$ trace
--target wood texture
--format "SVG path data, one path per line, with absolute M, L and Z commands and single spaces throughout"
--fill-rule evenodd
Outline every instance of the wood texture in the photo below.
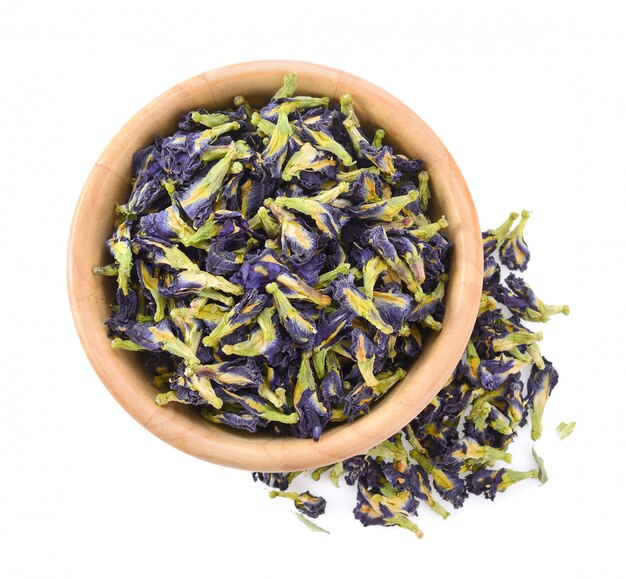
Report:
M 84 187 L 76 208 L 70 234 L 67 269 L 69 298 L 76 327 L 87 356 L 101 380 L 118 402 L 141 424 L 163 440 L 183 451 L 207 461 L 238 468 L 274 472 L 307 469 L 332 463 L 366 451 L 398 431 L 418 414 L 440 390 L 460 358 L 469 338 L 478 308 L 482 283 L 482 248 L 479 225 L 472 199 L 461 173 L 446 148 L 428 126 L 408 107 L 386 92 L 362 79 L 335 69 L 295 61 L 260 61 L 234 65 L 201 74 L 174 87 L 150 103 L 131 119 L 113 139 L 95 165 Z M 112 229 L 115 203 L 124 201 L 129 196 L 130 164 L 133 152 L 151 143 L 157 135 L 172 133 L 181 114 L 200 106 L 210 109 L 229 106 L 234 96 L 242 93 L 254 104 L 264 103 L 277 89 L 288 71 L 298 74 L 298 94 L 326 95 L 336 99 L 345 92 L 353 93 L 357 115 L 366 126 L 385 128 L 386 141 L 408 156 L 424 159 L 431 178 L 433 193 L 433 216 L 445 215 L 449 223 L 448 234 L 453 244 L 444 323 L 440 334 L 430 339 L 403 381 L 388 393 L 368 414 L 352 423 L 329 428 L 318 441 L 240 432 L 206 422 L 192 408 L 174 404 L 161 408 L 154 403 L 155 390 L 149 383 L 149 377 L 136 354 L 112 349 L 103 325 L 114 297 L 115 281 L 91 274 L 91 267 L 109 262 L 104 243 Z

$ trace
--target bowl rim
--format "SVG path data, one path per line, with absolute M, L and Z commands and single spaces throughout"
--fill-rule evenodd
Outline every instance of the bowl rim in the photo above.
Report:
M 269 472 L 302 470 L 327 465 L 365 452 L 397 432 L 414 418 L 443 387 L 462 355 L 474 326 L 482 289 L 483 261 L 480 227 L 472 198 L 461 172 L 442 142 L 417 114 L 391 94 L 364 79 L 340 70 L 306 62 L 283 60 L 261 60 L 230 65 L 199 74 L 176 85 L 154 99 L 131 118 L 109 143 L 91 171 L 78 200 L 70 229 L 67 259 L 67 286 L 72 315 L 83 349 L 100 380 L 125 410 L 153 434 L 180 450 L 207 461 L 231 467 Z M 381 400 L 371 412 L 350 423 L 327 429 L 318 442 L 312 440 L 244 433 L 202 421 L 201 428 L 196 427 L 194 420 L 166 407 L 146 404 L 146 398 L 133 389 L 125 358 L 94 334 L 96 323 L 95 304 L 103 302 L 87 281 L 84 245 L 86 226 L 94 217 L 92 207 L 97 195 L 114 181 L 129 182 L 120 166 L 130 165 L 130 159 L 122 159 L 146 119 L 155 118 L 169 107 L 170 117 L 174 114 L 176 98 L 202 93 L 213 96 L 214 104 L 220 101 L 219 92 L 259 79 L 273 78 L 296 71 L 299 81 L 319 81 L 321 86 L 334 87 L 327 96 L 337 100 L 350 87 L 371 96 L 390 115 L 415 129 L 433 148 L 433 161 L 426 166 L 432 178 L 434 170 L 445 189 L 455 195 L 454 218 L 458 223 L 457 236 L 454 246 L 454 283 L 447 286 L 446 318 L 453 316 L 454 324 L 445 324 L 441 334 L 428 344 L 414 366 L 405 379 Z M 231 99 L 242 91 L 229 92 Z M 204 108 L 216 109 L 207 103 Z

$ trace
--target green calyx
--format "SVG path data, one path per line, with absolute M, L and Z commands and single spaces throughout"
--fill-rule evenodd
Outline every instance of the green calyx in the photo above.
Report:
M 274 95 L 271 100 L 275 101 L 279 99 L 287 98 L 292 97 L 296 90 L 297 86 L 297 77 L 296 73 L 289 73 L 284 76 L 282 85 Z
M 362 156 L 361 149 L 361 143 L 366 142 L 356 123 L 351 117 L 343 121 L 343 125 L 347 132 L 353 147 L 358 156 L 360 157 Z
M 260 132 L 270 137 L 273 135 L 276 129 L 276 125 L 273 123 L 261 117 L 259 113 L 255 112 L 252 116 L 250 120 L 251 124 L 257 127 Z
M 101 276 L 114 277 L 118 276 L 119 270 L 118 266 L 114 264 L 103 266 L 97 266 L 92 268 L 92 273 L 95 275 Z
M 537 477 L 541 485 L 545 484 L 548 480 L 548 477 L 543 459 L 539 456 L 533 445 L 532 450 L 532 454 L 536 462 L 537 466 Z
M 420 241 L 430 241 L 434 235 L 438 233 L 439 231 L 448 227 L 448 222 L 444 215 L 441 218 L 434 222 L 420 227 L 416 229 L 410 231 L 410 235 L 414 237 Z
M 385 132 L 382 128 L 378 128 L 375 132 L 374 136 L 372 140 L 372 146 L 375 148 L 379 148 L 382 146 L 384 137 L 385 137 Z
M 559 437 L 562 440 L 572 434 L 576 426 L 576 422 L 574 421 L 569 423 L 562 422 L 558 425 L 556 430 Z
M 542 332 L 535 333 L 526 331 L 520 331 L 507 334 L 505 337 L 494 340 L 492 344 L 495 352 L 505 352 L 515 347 L 515 346 L 532 344 L 542 340 L 543 336 Z
M 319 532 L 327 534 L 330 534 L 330 532 L 316 524 L 306 517 L 301 513 L 293 511 L 295 517 L 307 527 L 307 528 L 313 532 Z
M 515 212 L 511 212 L 508 218 L 504 222 L 504 223 L 497 228 L 488 230 L 489 235 L 495 238 L 497 245 L 501 244 L 507 236 L 515 220 L 518 218 L 519 214 Z
M 337 199 L 340 195 L 349 191 L 350 187 L 349 182 L 341 182 L 337 185 L 329 189 L 322 191 L 316 195 L 310 198 L 310 199 L 320 203 L 323 203 L 332 205 Z
M 347 93 L 340 96 L 340 106 L 341 114 L 347 119 L 351 120 L 356 127 L 360 127 L 360 123 L 356 114 L 353 107 L 353 98 L 351 94 Z
M 188 368 L 193 368 L 200 363 L 199 359 L 196 357 L 195 352 L 191 350 L 189 346 L 179 339 L 173 336 L 172 332 L 160 330 L 158 327 L 154 326 L 149 328 L 150 333 L 153 335 L 155 340 L 159 342 L 162 349 L 174 355 L 183 359 Z
M 506 239 L 510 239 L 521 238 L 523 235 L 524 230 L 528 220 L 530 218 L 530 214 L 527 210 L 522 210 L 520 220 L 516 227 L 506 235 Z
M 199 112 L 199 111 L 195 111 L 191 113 L 191 117 L 194 122 L 201 124 L 208 128 L 212 129 L 221 125 L 228 122 L 229 118 L 227 115 L 219 113 L 205 114 Z
M 418 175 L 419 204 L 419 205 L 423 212 L 427 209 L 431 198 L 431 194 L 429 186 L 429 175 L 427 171 L 421 171 Z
M 346 166 L 352 166 L 355 162 L 350 155 L 341 144 L 336 141 L 324 132 L 311 129 L 303 125 L 305 127 L 304 131 L 307 136 L 312 139 L 315 144 L 318 148 L 329 152 L 336 156 Z
M 322 288 L 327 287 L 330 283 L 336 279 L 341 275 L 347 274 L 350 270 L 350 263 L 344 262 L 339 264 L 336 268 L 320 275 L 318 279 L 317 288 Z
M 274 281 L 266 286 L 266 292 L 273 298 L 278 314 L 280 320 L 283 325 L 287 325 L 287 320 L 290 320 L 294 322 L 301 328 L 309 334 L 315 334 L 316 330 L 314 326 L 300 314 Z
M 168 392 L 162 393 L 157 394 L 155 398 L 155 403 L 160 406 L 165 406 L 172 402 L 176 403 L 187 404 L 191 404 L 181 400 L 177 398 L 176 391 L 170 390 Z
M 528 479 L 533 478 L 537 479 L 539 476 L 538 470 L 522 471 L 517 471 L 509 469 L 504 469 L 502 480 L 498 486 L 498 491 L 502 492 L 517 482 Z
M 127 340 L 117 337 L 111 341 L 111 347 L 115 349 L 119 349 L 131 351 L 142 351 L 146 349 L 144 348 L 134 342 L 130 340 Z

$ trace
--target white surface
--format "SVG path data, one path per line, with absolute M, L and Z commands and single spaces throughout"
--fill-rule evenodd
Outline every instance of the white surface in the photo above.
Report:
M 259 576 L 383 576 L 544 577 L 623 577 L 624 414 L 626 410 L 624 375 L 623 236 L 626 85 L 622 63 L 626 48 L 618 2 L 377 2 L 366 8 L 319 0 L 311 3 L 113 2 L 0 2 L 0 141 L 3 247 L 0 445 L 0 578 L 188 577 L 255 573 Z M 302 59 L 343 68 L 388 89 L 424 118 L 452 151 L 473 193 L 483 227 L 499 224 L 512 208 L 533 210 L 526 237 L 533 254 L 527 278 L 545 302 L 569 302 L 573 314 L 546 325 L 543 349 L 562 377 L 545 414 L 545 435 L 536 446 L 545 460 L 551 480 L 541 489 L 533 481 L 521 483 L 492 503 L 476 498 L 444 522 L 425 512 L 419 521 L 427 536 L 420 542 L 404 530 L 361 527 L 352 517 L 353 490 L 328 491 L 330 513 L 319 521 L 332 535 L 312 534 L 292 516 L 286 500 L 269 501 L 262 486 L 252 482 L 249 474 L 205 464 L 170 448 L 133 422 L 102 387 L 83 354 L 72 324 L 65 289 L 65 250 L 72 210 L 94 160 L 121 125 L 145 103 L 172 85 L 199 72 L 231 63 L 262 58 Z M 553 432 L 559 421 L 577 420 L 577 431 L 562 443 Z M 530 465 L 521 442 L 519 465 Z

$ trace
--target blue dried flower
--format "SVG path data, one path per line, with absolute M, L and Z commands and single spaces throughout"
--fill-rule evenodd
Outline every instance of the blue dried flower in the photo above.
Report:
M 530 253 L 523 237 L 524 228 L 530 215 L 527 211 L 522 211 L 520 221 L 516 227 L 511 231 L 503 241 L 500 247 L 500 256 L 502 263 L 510 269 L 524 271 L 527 267 L 530 257 Z

